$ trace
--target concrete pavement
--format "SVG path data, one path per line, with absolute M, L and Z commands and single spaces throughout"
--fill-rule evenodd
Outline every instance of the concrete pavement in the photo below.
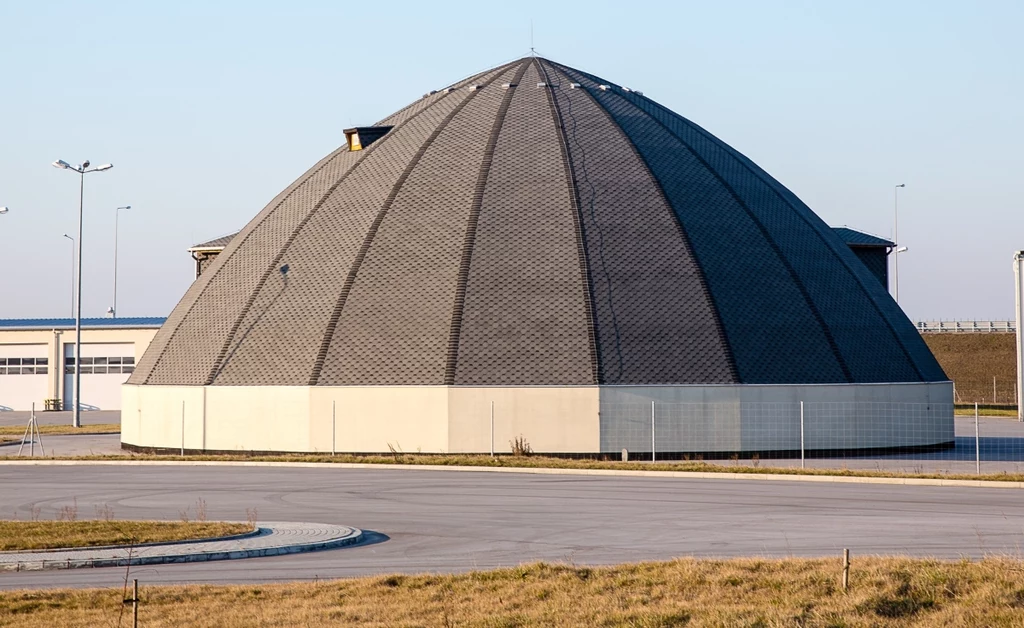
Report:
M 1024 499 L 1017 490 L 948 487 L 540 475 L 325 468 L 135 467 L 100 466 L 72 467 L 0 466 L 0 517 L 24 516 L 38 504 L 45 519 L 75 499 L 84 514 L 106 503 L 118 518 L 178 519 L 178 512 L 204 498 L 210 519 L 240 519 L 247 509 L 257 508 L 261 520 L 326 522 L 363 528 L 369 541 L 343 551 L 211 563 L 149 566 L 131 570 L 143 582 L 256 582 L 298 580 L 399 572 L 454 572 L 511 565 L 538 560 L 599 564 L 689 556 L 837 556 L 845 546 L 857 554 L 910 554 L 950 558 L 998 553 L 1018 555 L 1024 542 Z M 124 569 L 102 568 L 56 572 L 0 574 L 0 588 L 67 586 L 115 586 L 124 581 Z

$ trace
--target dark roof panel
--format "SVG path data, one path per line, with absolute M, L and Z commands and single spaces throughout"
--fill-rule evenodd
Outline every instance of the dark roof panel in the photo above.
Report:
M 846 227 L 833 227 L 832 229 L 840 238 L 844 242 L 850 246 L 894 247 L 894 243 L 886 239 Z
M 240 232 L 197 246 L 225 248 L 193 284 L 151 344 L 129 382 L 176 385 L 537 385 L 900 382 L 945 380 L 944 374 L 905 315 L 848 246 L 884 246 L 888 241 L 828 227 L 791 192 L 749 160 L 700 127 L 637 93 L 567 67 L 529 56 L 422 97 L 376 125 L 391 130 L 357 152 L 342 146 L 283 191 Z

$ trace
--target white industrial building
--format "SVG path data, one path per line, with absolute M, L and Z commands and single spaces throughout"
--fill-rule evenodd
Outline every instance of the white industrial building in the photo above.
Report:
M 45 409 L 71 409 L 75 363 L 75 320 L 70 318 L 48 319 L 0 319 L 0 412 L 16 410 Z M 141 318 L 91 318 L 82 320 L 81 395 L 82 408 L 86 410 L 121 410 L 121 385 L 126 381 L 165 318 L 145 317 Z

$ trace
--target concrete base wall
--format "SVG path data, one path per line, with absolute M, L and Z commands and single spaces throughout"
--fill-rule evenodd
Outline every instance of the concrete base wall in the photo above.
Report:
M 932 384 L 777 386 L 405 387 L 233 387 L 123 386 L 122 443 L 138 447 L 222 451 L 342 452 L 473 453 L 508 453 L 515 438 L 523 437 L 537 453 L 586 454 L 652 451 L 651 402 L 655 402 L 653 432 L 657 452 L 698 452 L 789 451 L 800 449 L 800 401 L 804 406 L 804 441 L 806 450 L 836 450 L 937 445 L 953 441 L 952 384 L 948 382 Z

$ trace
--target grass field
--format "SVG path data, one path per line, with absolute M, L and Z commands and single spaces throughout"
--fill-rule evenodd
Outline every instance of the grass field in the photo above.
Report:
M 1024 473 L 955 474 L 951 473 L 909 473 L 856 469 L 826 469 L 760 466 L 759 461 L 718 461 L 714 463 L 698 460 L 662 462 L 623 462 L 610 459 L 578 459 L 558 458 L 535 455 L 514 456 L 510 455 L 491 457 L 485 454 L 411 454 L 397 453 L 393 455 L 310 454 L 255 455 L 233 454 L 179 455 L 165 454 L 126 454 L 59 457 L 61 460 L 177 462 L 182 461 L 314 463 L 387 464 L 478 467 L 489 468 L 547 468 L 554 469 L 652 471 L 788 475 L 804 475 L 846 477 L 945 479 L 1014 482 L 1024 482 Z M 0 456 L 0 460 L 18 458 L 12 456 Z
M 972 403 L 1015 405 L 1015 357 L 1016 345 L 1015 334 L 1007 333 L 930 333 L 921 335 L 948 376 L 956 385 L 957 403 L 974 404 Z M 995 398 L 993 398 L 993 378 L 995 378 Z
M 252 531 L 252 525 L 244 523 L 206 522 L 170 522 L 113 520 L 61 521 L 18 521 L 0 520 L 0 551 L 14 551 L 111 545 L 119 545 L 186 540 L 241 534 Z
M 51 425 L 38 425 L 39 433 L 44 436 L 47 435 L 64 435 L 120 433 L 120 424 L 101 424 L 85 425 L 79 428 L 75 428 L 69 425 Z M 17 437 L 18 441 L 25 434 L 26 428 L 25 424 L 18 426 L 0 426 L 0 438 L 7 437 Z
M 840 559 L 787 559 L 681 560 L 597 568 L 542 564 L 459 575 L 386 576 L 295 584 L 244 586 L 147 586 L 141 577 L 139 624 L 150 627 L 195 626 L 241 627 L 256 626 L 476 626 L 499 627 L 541 626 L 646 627 L 703 626 L 901 627 L 906 626 L 1021 626 L 1024 621 L 1024 562 L 1008 559 L 950 562 L 896 558 L 853 558 L 848 592 L 840 589 Z M 0 625 L 42 628 L 116 625 L 122 606 L 122 590 L 0 591 Z

